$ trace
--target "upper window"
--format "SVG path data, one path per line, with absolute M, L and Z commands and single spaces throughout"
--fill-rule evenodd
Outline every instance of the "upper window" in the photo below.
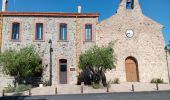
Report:
M 134 7 L 134 0 L 127 0 L 126 3 L 126 9 L 133 9 Z
M 43 23 L 36 23 L 36 27 L 35 40 L 43 40 Z
M 85 27 L 85 41 L 91 41 L 92 39 L 92 25 L 90 24 L 86 24 Z
M 60 40 L 66 41 L 67 39 L 67 24 L 63 23 L 61 23 L 60 26 Z
M 20 33 L 20 23 L 15 22 L 15 23 L 12 24 L 12 40 L 19 40 L 19 39 L 20 35 L 19 37 Z

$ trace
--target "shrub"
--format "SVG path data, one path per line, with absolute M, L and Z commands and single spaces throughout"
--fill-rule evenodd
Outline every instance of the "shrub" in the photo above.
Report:
M 120 84 L 119 78 L 116 78 L 113 80 L 113 84 Z
M 81 72 L 80 74 L 79 72 L 77 83 L 77 85 L 81 85 L 81 82 L 83 82 L 83 72 Z
M 92 87 L 95 89 L 103 88 L 102 87 L 100 84 L 92 83 Z
M 26 91 L 30 89 L 31 89 L 32 86 L 31 85 L 27 85 L 21 84 L 22 85 L 18 85 L 15 90 L 15 92 L 21 92 Z
M 10 85 L 7 85 L 9 86 L 5 88 L 5 92 L 8 93 L 15 92 L 15 87 L 14 87 Z
M 27 85 L 21 84 L 16 87 L 16 88 L 10 85 L 7 85 L 9 86 L 5 88 L 5 92 L 8 93 L 17 92 L 21 92 L 26 91 L 32 88 L 32 86 L 31 85 Z
M 153 78 L 151 81 L 151 83 L 164 83 L 163 79 L 161 78 Z
M 91 85 L 91 82 L 92 78 L 91 80 L 92 76 L 91 78 L 92 75 L 89 68 L 87 68 L 83 69 L 83 70 L 80 74 L 79 72 L 78 78 L 77 85 L 81 85 L 81 82 L 84 82 L 84 85 Z
M 43 82 L 43 86 L 50 86 L 50 81 L 48 80 L 44 80 Z

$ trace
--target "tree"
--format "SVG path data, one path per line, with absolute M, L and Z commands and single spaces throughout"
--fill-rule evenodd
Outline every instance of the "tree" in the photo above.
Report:
M 101 47 L 95 46 L 81 54 L 80 56 L 79 67 L 83 70 L 90 69 L 91 73 L 92 74 L 88 76 L 92 76 L 91 77 L 92 82 L 94 82 L 98 84 L 102 82 L 104 86 L 105 84 L 106 86 L 106 79 L 105 74 L 106 70 L 110 70 L 114 68 L 115 68 L 115 64 L 114 64 L 116 61 L 114 54 L 114 51 L 112 47 L 110 46 L 112 45 L 107 45 L 109 46 L 103 46 Z
M 0 64 L 4 67 L 2 68 L 6 75 L 7 74 L 13 76 L 14 76 L 15 79 L 18 83 L 21 80 L 23 80 L 28 77 L 32 77 L 33 76 L 41 71 L 41 59 L 39 55 L 35 50 L 33 47 L 34 46 L 28 46 L 30 47 L 26 47 L 21 49 L 17 51 L 18 50 L 7 50 L 4 52 L 0 54 Z
M 164 48 L 166 53 L 167 51 L 170 55 L 170 48 L 167 47 L 170 47 L 170 45 L 166 45 L 168 46 L 164 46 L 166 47 Z

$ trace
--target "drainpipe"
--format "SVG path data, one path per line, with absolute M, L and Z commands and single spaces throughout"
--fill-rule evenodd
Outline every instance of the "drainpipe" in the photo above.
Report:
M 0 28 L 0 51 L 1 53 L 2 41 L 2 35 L 3 23 L 3 14 L 1 14 L 1 15 Z
M 78 16 L 76 14 L 76 45 L 75 43 L 76 47 L 76 72 L 77 82 L 78 80 L 78 69 L 79 71 L 78 64 L 78 58 L 79 60 L 78 55 Z

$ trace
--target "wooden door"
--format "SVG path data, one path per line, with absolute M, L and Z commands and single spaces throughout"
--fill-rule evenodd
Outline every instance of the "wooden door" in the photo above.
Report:
M 137 82 L 138 81 L 138 77 L 137 64 L 134 59 L 135 58 L 127 58 L 125 62 L 126 78 L 127 82 Z

